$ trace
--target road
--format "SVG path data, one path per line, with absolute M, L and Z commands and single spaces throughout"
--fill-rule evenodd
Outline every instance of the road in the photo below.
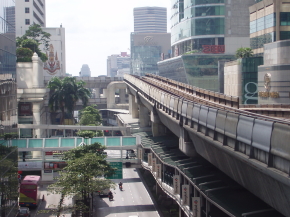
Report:
M 123 179 L 121 180 L 114 180 L 117 184 L 119 181 L 123 181 L 123 191 L 119 191 L 119 187 L 112 191 L 114 195 L 114 201 L 109 201 L 108 197 L 96 197 L 94 205 L 95 205 L 96 216 L 101 217 L 127 217 L 131 216 L 146 217 L 160 217 L 145 187 L 140 178 L 138 173 L 135 168 L 123 168 Z

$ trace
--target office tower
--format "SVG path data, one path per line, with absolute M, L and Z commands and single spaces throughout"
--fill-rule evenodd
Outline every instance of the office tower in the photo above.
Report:
M 16 22 L 16 36 L 18 37 L 23 35 L 28 29 L 30 25 L 34 24 L 38 24 L 42 26 L 42 27 L 46 27 L 46 21 L 45 4 L 45 0 L 16 0 L 15 2 Z
M 134 32 L 137 33 L 166 33 L 167 31 L 167 8 L 161 7 L 136 7 L 138 8 L 134 8 Z
M 253 51 L 256 56 L 262 56 L 264 52 L 264 44 L 271 43 L 277 41 L 283 40 L 290 39 L 290 0 L 277 1 L 275 0 L 262 0 L 257 3 L 249 8 L 250 12 L 250 37 L 251 47 Z
M 112 77 L 123 77 L 124 74 L 129 74 L 130 72 L 130 55 L 125 52 L 121 52 L 121 54 L 114 54 L 110 56 L 108 56 L 107 61 L 107 76 Z
M 7 0 L 3 1 L 0 1 L 0 23 L 1 21 L 0 30 L 0 83 L 0 136 L 6 133 L 17 132 L 17 106 L 16 89 L 17 91 L 16 82 L 16 53 L 15 30 L 15 26 L 13 22 L 14 11 L 13 9 L 15 5 L 14 0 Z M 0 217 L 15 217 L 17 213 L 18 201 L 17 158 L 18 154 L 16 148 L 12 147 L 8 147 L 4 140 L 1 140 L 0 149 L 1 154 L 0 161 L 0 169 L 1 173 L 0 178 L 0 195 L 1 199 L 0 210 Z
M 203 0 L 195 1 L 187 0 L 181 1 L 172 1 L 171 14 L 171 47 L 172 59 L 159 62 L 158 67 L 160 75 L 166 77 L 198 87 L 209 90 L 221 92 L 218 74 L 218 61 L 227 61 L 235 59 L 235 52 L 239 47 L 250 47 L 249 32 L 249 6 L 255 4 L 255 0 L 233 0 L 229 1 L 223 0 Z
M 87 64 L 83 64 L 80 73 L 79 71 L 79 76 L 82 77 L 91 77 L 91 72 L 89 66 Z

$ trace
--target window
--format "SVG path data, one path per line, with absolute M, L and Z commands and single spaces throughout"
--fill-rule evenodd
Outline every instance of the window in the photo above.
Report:
M 29 2 L 29 0 L 25 0 L 25 2 Z
M 25 8 L 25 13 L 30 13 L 30 8 Z
M 280 25 L 283 26 L 289 26 L 290 24 L 290 12 L 281 12 L 280 15 Z
M 26 25 L 30 25 L 30 19 L 25 19 L 25 23 Z

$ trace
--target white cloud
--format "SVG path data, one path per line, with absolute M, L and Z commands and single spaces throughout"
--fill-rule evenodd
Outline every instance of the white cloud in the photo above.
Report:
M 121 52 L 129 52 L 130 42 L 130 33 L 133 32 L 133 7 L 154 6 L 167 7 L 168 18 L 170 14 L 170 0 L 111 0 L 100 1 L 84 0 L 80 1 L 74 0 L 46 0 L 47 27 L 57 27 L 61 25 L 65 28 L 66 34 L 66 63 L 67 73 L 78 75 L 81 68 L 82 64 L 88 64 L 91 70 L 93 76 L 106 75 L 107 69 L 106 61 L 108 56 L 112 54 L 118 54 Z

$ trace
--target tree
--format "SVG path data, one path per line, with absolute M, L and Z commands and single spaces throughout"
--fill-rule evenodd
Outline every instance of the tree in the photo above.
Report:
M 237 49 L 236 53 L 236 57 L 239 58 L 245 58 L 252 57 L 253 55 L 253 50 L 250 48 L 246 48 L 242 47 L 242 48 Z
M 62 79 L 61 79 L 57 77 L 53 77 L 49 82 L 47 86 L 50 90 L 49 106 L 51 111 L 56 111 L 60 110 L 62 114 L 61 119 L 61 124 L 63 124 L 64 120 L 65 114 L 67 114 L 69 118 L 73 119 L 73 114 L 76 104 L 77 100 L 81 100 L 84 106 L 86 106 L 91 95 L 91 93 L 88 89 L 84 87 L 86 82 L 82 81 L 77 82 L 75 77 L 66 77 Z
M 53 193 L 57 193 L 61 194 L 61 198 L 56 212 L 59 217 L 63 209 L 63 201 L 66 196 L 75 196 L 80 198 L 84 201 L 71 209 L 77 210 L 81 210 L 83 213 L 87 213 L 89 208 L 89 196 L 94 192 L 108 188 L 115 188 L 115 183 L 110 180 L 104 179 L 104 175 L 111 175 L 115 171 L 105 159 L 107 157 L 103 153 L 105 147 L 99 143 L 95 143 L 91 145 L 80 146 L 65 153 L 63 159 L 67 162 L 67 166 L 60 172 L 60 176 L 58 177 L 56 182 L 48 187 L 48 190 Z
M 98 109 L 96 109 L 97 105 L 91 105 L 86 107 L 80 111 L 80 122 L 79 120 L 80 125 L 90 125 L 97 126 L 101 125 L 102 121 L 101 116 Z
M 102 124 L 102 121 L 101 116 L 98 109 L 94 108 L 98 105 L 92 105 L 86 107 L 80 111 L 80 119 L 79 123 L 80 125 L 93 126 L 98 126 Z M 98 132 L 87 130 L 83 131 L 80 131 L 76 134 L 78 134 L 78 136 L 85 138 L 91 138 L 95 136 L 100 137 L 104 135 L 102 131 L 96 131 Z
M 17 50 L 23 48 L 27 48 L 31 50 L 32 52 L 36 52 L 43 62 L 44 62 L 48 59 L 45 53 L 41 52 L 40 48 L 39 50 L 39 45 L 43 45 L 44 46 L 44 50 L 48 50 L 49 43 L 51 34 L 46 32 L 42 30 L 41 26 L 38 24 L 32 24 L 23 36 L 19 37 L 16 38 L 16 40 Z M 17 61 L 19 62 L 25 60 L 27 60 L 26 61 L 32 57 L 33 56 L 28 53 L 27 52 L 25 58 L 21 57 Z

